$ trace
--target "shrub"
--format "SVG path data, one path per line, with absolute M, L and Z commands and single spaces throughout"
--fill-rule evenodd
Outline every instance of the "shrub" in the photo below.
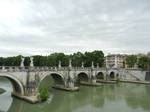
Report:
M 39 90 L 39 94 L 40 98 L 42 101 L 47 100 L 50 96 L 50 95 L 47 88 L 40 88 Z
M 120 81 L 120 79 L 118 77 L 116 81 L 118 84 Z

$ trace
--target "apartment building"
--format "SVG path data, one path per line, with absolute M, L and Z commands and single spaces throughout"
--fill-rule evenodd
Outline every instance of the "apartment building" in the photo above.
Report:
M 116 68 L 125 68 L 125 56 L 127 55 L 117 54 L 108 54 L 105 58 L 105 66 L 110 67 L 108 68 L 113 68 L 111 67 Z

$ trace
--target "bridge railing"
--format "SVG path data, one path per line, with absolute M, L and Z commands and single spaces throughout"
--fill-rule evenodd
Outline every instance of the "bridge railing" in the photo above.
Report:
M 33 71 L 53 71 L 64 70 L 68 70 L 68 68 L 66 67 L 60 67 L 62 68 L 55 67 L 41 66 L 37 66 L 31 67 L 27 66 L 23 67 L 17 66 L 0 66 L 0 71 L 14 72 L 12 71 L 16 72 L 17 71 L 30 71 L 28 70 Z
M 0 66 L 0 71 L 14 72 L 19 71 L 59 71 L 74 70 L 78 70 L 82 71 L 83 69 L 83 71 L 88 70 L 106 70 L 106 68 L 98 68 L 84 67 L 70 67 L 72 68 L 68 67 L 62 67 L 58 68 L 60 67 L 57 67 L 53 66 L 55 67 L 45 66 L 36 66 L 32 67 L 28 66 L 23 67 L 17 66 Z

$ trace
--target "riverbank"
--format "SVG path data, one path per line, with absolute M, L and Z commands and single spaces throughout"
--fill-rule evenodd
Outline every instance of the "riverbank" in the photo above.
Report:
M 0 88 L 0 94 L 4 94 L 2 93 L 6 92 L 4 89 Z

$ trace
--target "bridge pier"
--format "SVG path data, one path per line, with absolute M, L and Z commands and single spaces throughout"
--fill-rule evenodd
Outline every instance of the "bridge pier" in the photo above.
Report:
M 81 81 L 80 82 L 81 85 L 90 86 L 101 86 L 102 84 L 101 83 L 97 83 L 97 81 L 95 80 L 91 80 L 87 82 Z
M 76 87 L 75 84 L 75 78 L 72 72 L 71 71 L 71 63 L 70 66 L 68 70 L 68 76 L 65 82 L 66 82 L 65 85 L 64 90 L 69 91 L 78 91 L 79 89 L 79 87 Z
M 103 84 L 97 83 L 96 75 L 96 71 L 95 73 L 94 68 L 90 68 L 90 71 L 87 73 L 88 77 L 87 76 L 88 79 L 86 80 L 82 79 L 82 76 L 80 81 L 79 81 L 81 85 L 92 86 L 99 86 Z M 92 65 L 93 65 L 93 64 L 92 63 Z M 84 77 L 85 77 L 85 76 L 84 75 Z M 79 76 L 79 78 L 80 78 L 80 77 Z
M 98 67 L 98 63 L 97 65 L 97 69 L 94 69 L 94 68 L 94 64 L 92 62 L 92 66 L 93 66 L 91 69 L 90 78 L 90 85 L 93 86 L 98 86 L 103 85 L 101 83 L 97 83 L 97 77 L 96 79 L 97 72 L 96 72 L 99 68 Z
M 34 103 L 32 104 L 40 102 L 40 100 L 38 96 L 39 95 L 26 96 L 28 95 L 20 95 L 13 92 L 12 93 L 11 95 L 19 99 L 26 101 L 30 103 Z
M 19 99 L 24 100 L 30 103 L 36 103 L 40 102 L 40 100 L 38 96 L 38 89 L 36 88 L 28 88 L 24 87 L 24 93 L 19 93 L 15 91 L 12 92 L 11 95 Z
M 78 91 L 79 89 L 79 87 L 75 87 L 74 84 L 75 83 L 68 83 L 68 86 L 55 85 L 51 86 L 56 89 L 67 91 L 73 92 L 74 91 Z

